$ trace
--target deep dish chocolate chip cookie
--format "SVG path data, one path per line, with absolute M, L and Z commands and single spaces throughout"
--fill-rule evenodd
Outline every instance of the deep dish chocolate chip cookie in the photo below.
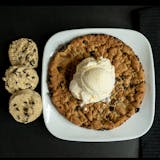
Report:
M 58 50 L 51 59 L 49 64 L 48 71 L 48 85 L 52 102 L 59 112 L 70 121 L 79 126 L 98 130 L 103 129 L 112 129 L 121 125 L 122 124 L 135 113 L 138 112 L 144 96 L 145 90 L 145 82 L 144 71 L 141 63 L 138 57 L 130 47 L 119 39 L 110 35 L 98 34 L 89 34 L 74 39 L 70 42 Z M 69 90 L 69 86 L 70 82 L 73 78 L 73 75 L 76 71 L 76 67 L 81 61 L 88 57 L 93 57 L 97 59 L 100 57 L 108 58 L 115 67 L 115 71 L 116 81 L 110 97 L 110 102 L 101 102 L 91 103 L 80 107 L 81 101 L 73 97 L 73 96 Z
M 33 68 L 37 68 L 38 64 L 38 49 L 36 43 L 31 39 L 25 38 L 21 38 L 19 39 L 14 41 L 10 44 L 8 52 L 9 52 L 9 59 L 11 64 L 14 65 L 21 65 Z
M 28 89 L 24 89 L 26 90 L 21 90 L 16 92 L 10 97 L 9 104 L 9 111 L 10 113 L 16 121 L 22 123 L 26 124 L 31 122 L 35 120 L 41 115 L 42 111 L 42 103 L 41 96 L 35 91 Z
M 31 68 L 28 68 L 24 66 L 11 66 L 6 70 L 5 74 L 5 78 L 4 76 L 3 79 L 5 82 L 5 89 L 10 93 L 14 93 L 16 91 L 24 89 L 30 89 L 34 90 L 37 86 L 39 81 L 39 78 L 37 73 L 35 69 Z

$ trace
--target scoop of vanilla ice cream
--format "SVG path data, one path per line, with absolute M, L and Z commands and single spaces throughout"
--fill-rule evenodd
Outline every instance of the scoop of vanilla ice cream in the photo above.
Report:
M 70 82 L 69 89 L 74 97 L 78 99 L 82 100 L 81 106 L 83 106 L 84 104 L 95 103 L 93 102 L 103 101 L 107 98 L 109 98 L 112 91 L 114 87 L 115 79 L 115 69 L 113 65 L 111 63 L 109 59 L 101 57 L 100 58 L 99 60 L 94 59 L 93 57 L 90 57 L 83 60 L 77 65 L 76 72 L 73 76 L 73 80 Z

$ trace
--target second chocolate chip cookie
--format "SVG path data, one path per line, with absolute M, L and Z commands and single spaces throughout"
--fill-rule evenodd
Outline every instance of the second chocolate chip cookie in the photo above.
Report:
M 24 89 L 30 89 L 34 90 L 38 84 L 39 80 L 38 74 L 37 73 L 35 69 L 29 68 L 22 66 L 11 66 L 6 70 L 5 74 L 5 78 L 4 76 L 3 79 L 5 82 L 5 89 L 10 93 L 14 93 L 16 91 Z

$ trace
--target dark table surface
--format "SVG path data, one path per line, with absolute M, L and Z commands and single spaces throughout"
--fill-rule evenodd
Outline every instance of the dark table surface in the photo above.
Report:
M 132 11 L 139 8 L 143 8 L 146 6 L 118 6 L 97 6 L 92 6 L 0 6 L 0 77 L 3 77 L 5 71 L 10 65 L 8 58 L 8 47 L 11 41 L 23 37 L 27 37 L 32 39 L 37 43 L 39 50 L 39 66 L 37 70 L 40 78 L 41 76 L 41 65 L 44 46 L 49 37 L 59 31 L 78 28 L 107 27 L 125 28 L 134 29 L 135 24 L 133 20 L 137 19 L 132 17 Z M 18 123 L 12 118 L 8 111 L 8 101 L 10 96 L 4 88 L 4 83 L 1 79 L 0 84 L 0 95 L 1 99 L 0 112 L 0 157 L 139 157 L 140 148 L 139 139 L 118 142 L 100 143 L 94 143 L 72 142 L 61 140 L 51 135 L 47 130 L 44 123 L 42 114 L 36 121 L 26 125 Z M 41 94 L 41 83 L 41 81 L 36 89 Z

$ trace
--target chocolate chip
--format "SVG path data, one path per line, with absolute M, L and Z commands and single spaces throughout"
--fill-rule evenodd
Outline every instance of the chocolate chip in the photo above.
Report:
M 96 37 L 97 36 L 98 36 L 96 33 L 95 34 L 91 34 L 91 35 Z
M 17 114 L 17 119 L 20 120 L 20 116 L 18 115 Z
M 23 59 L 22 58 L 22 56 L 19 56 L 19 60 Z
M 13 70 L 13 71 L 11 72 L 15 74 L 17 70 L 17 68 Z
M 140 111 L 140 108 L 136 108 L 135 113 L 136 111 L 136 113 Z
M 26 76 L 27 77 L 31 76 L 27 73 Z
M 112 99 L 110 103 L 113 105 L 114 103 L 115 105 L 116 100 L 114 99 Z
M 88 41 L 84 40 L 83 41 L 82 43 L 86 45 L 88 44 Z
M 26 73 L 26 69 L 25 70 L 24 68 L 23 73 Z
M 109 119 L 109 115 L 105 115 L 107 116 L 104 118 Z
M 127 55 L 126 51 L 125 53 L 124 51 L 123 55 Z
M 59 45 L 58 49 L 57 50 L 61 52 L 62 52 L 67 48 L 67 44 L 63 45 Z
M 34 103 L 36 102 L 32 101 L 32 105 L 36 104 Z
M 36 49 L 34 49 L 33 52 L 36 52 Z
M 58 106 L 59 109 L 62 109 L 62 106 Z
M 14 108 L 18 111 L 19 111 L 19 108 L 18 107 Z
M 63 69 L 61 66 L 58 66 L 57 69 L 60 73 Z
M 81 109 L 81 107 L 79 105 L 75 107 L 75 109 L 76 111 Z
M 35 65 L 35 61 L 33 59 L 30 63 L 32 66 Z
M 89 54 L 90 52 L 90 56 L 94 56 L 95 55 L 95 51 L 90 51 Z
M 112 111 L 114 110 L 114 107 L 113 106 L 109 106 L 109 110 Z
M 24 107 L 23 110 L 25 112 L 29 111 L 28 110 L 28 108 Z
M 53 94 L 53 91 L 51 90 L 49 90 L 49 93 L 48 93 L 51 98 Z
M 110 48 L 108 48 L 107 47 L 106 52 L 109 52 Z
M 8 82 L 7 84 L 7 80 L 5 86 L 9 87 Z
M 128 87 L 123 84 L 123 88 L 126 90 Z
M 123 74 L 121 77 L 122 80 L 125 80 L 125 76 Z
M 32 79 L 35 79 L 34 75 L 33 77 L 32 75 Z
M 13 104 L 13 106 L 16 106 L 18 104 Z
M 130 100 L 130 97 L 128 96 L 126 96 L 126 99 Z
M 26 55 L 25 59 L 28 60 L 29 60 L 30 55 L 28 55 L 30 54 Z
M 31 84 L 30 83 L 26 83 L 25 85 L 31 87 Z
M 118 77 L 116 77 L 116 81 L 120 81 L 120 78 Z
M 138 60 L 139 60 L 139 57 L 136 55 L 135 55 Z
M 29 117 L 29 116 L 28 112 L 24 112 L 24 115 L 28 117 Z
M 28 102 L 24 101 L 25 104 L 28 104 L 26 103 Z

